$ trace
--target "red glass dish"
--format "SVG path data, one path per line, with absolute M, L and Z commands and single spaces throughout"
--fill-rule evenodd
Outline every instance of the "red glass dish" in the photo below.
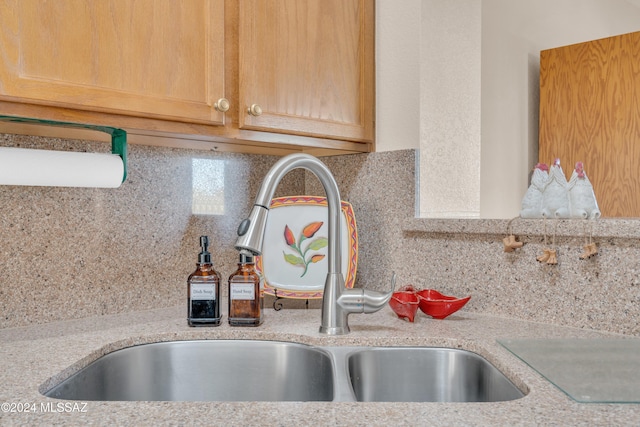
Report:
M 413 292 L 402 291 L 400 292 L 394 292 L 389 302 L 389 304 L 392 309 L 400 319 L 408 320 L 409 322 L 413 322 L 419 305 L 419 297 Z
M 422 312 L 436 319 L 443 319 L 459 310 L 470 300 L 470 296 L 463 298 L 458 298 L 451 296 L 444 295 L 437 291 L 432 289 L 425 289 L 415 292 L 419 299 L 419 307 Z

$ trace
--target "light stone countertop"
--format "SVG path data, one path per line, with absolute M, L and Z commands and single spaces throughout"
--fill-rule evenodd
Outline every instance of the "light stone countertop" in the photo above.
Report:
M 319 334 L 320 313 L 319 309 L 301 310 L 265 310 L 265 323 L 257 328 L 230 328 L 226 322 L 226 312 L 221 326 L 213 328 L 190 328 L 186 325 L 185 308 L 181 306 L 133 313 L 57 322 L 36 326 L 0 330 L 0 358 L 2 365 L 0 376 L 0 403 L 5 404 L 0 415 L 0 425 L 293 425 L 481 425 L 485 426 L 512 425 L 640 425 L 640 404 L 583 404 L 575 402 L 497 343 L 497 338 L 575 338 L 620 337 L 612 334 L 482 315 L 463 310 L 444 320 L 434 320 L 418 312 L 413 324 L 398 319 L 388 306 L 374 314 L 350 315 L 351 334 L 331 338 Z M 339 402 L 89 402 L 78 407 L 74 401 L 62 401 L 44 397 L 39 392 L 105 353 L 135 344 L 186 339 L 257 339 L 290 341 L 320 345 L 442 346 L 462 348 L 479 353 L 501 370 L 520 388 L 529 391 L 523 399 L 494 403 L 373 403 Z M 59 412 L 41 411 L 41 403 L 70 403 Z M 6 404 L 13 406 L 28 404 L 36 413 L 5 412 Z M 66 408 L 85 412 L 65 412 Z

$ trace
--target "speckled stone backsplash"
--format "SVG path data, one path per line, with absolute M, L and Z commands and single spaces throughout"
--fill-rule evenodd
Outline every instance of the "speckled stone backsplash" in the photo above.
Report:
M 214 262 L 224 281 L 235 270 L 237 253 L 233 247 L 237 224 L 247 215 L 263 178 L 277 157 L 206 152 L 131 145 L 129 149 L 129 178 L 118 190 L 17 187 L 0 187 L 0 288 L 1 328 L 52 321 L 186 304 L 186 278 L 196 265 L 199 235 L 210 235 Z M 600 254 L 584 261 L 579 258 L 585 244 L 582 222 L 559 222 L 555 240 L 559 264 L 554 267 L 535 261 L 545 247 L 542 221 L 515 220 L 511 230 L 525 245 L 514 252 L 504 253 L 502 240 L 506 235 L 506 220 L 415 220 L 415 154 L 414 150 L 350 155 L 323 158 L 335 175 L 343 198 L 353 205 L 358 226 L 359 254 L 356 286 L 381 290 L 388 289 L 392 270 L 398 273 L 398 286 L 410 283 L 458 296 L 473 295 L 465 310 L 563 325 L 640 335 L 639 220 L 602 220 L 595 222 L 592 232 Z M 222 159 L 224 166 L 224 215 L 192 215 L 192 159 Z M 83 151 L 106 151 L 108 144 L 0 134 L 0 145 Z M 278 188 L 277 195 L 325 195 L 318 181 L 310 174 L 294 170 Z M 548 222 L 548 247 L 554 225 Z
M 261 180 L 278 157 L 230 154 L 129 145 L 128 179 L 117 189 L 22 187 L 0 186 L 0 293 L 1 327 L 7 327 L 65 319 L 174 306 L 184 301 L 186 311 L 186 278 L 194 270 L 199 250 L 199 235 L 209 235 L 213 261 L 224 282 L 237 266 L 238 252 L 233 248 L 238 224 L 250 211 Z M 192 163 L 194 159 L 221 159 L 224 163 L 224 215 L 192 215 Z M 6 146 L 96 152 L 109 151 L 110 144 L 12 135 L 0 135 L 0 146 Z M 304 187 L 304 172 L 292 171 L 277 189 L 277 195 L 300 194 Z

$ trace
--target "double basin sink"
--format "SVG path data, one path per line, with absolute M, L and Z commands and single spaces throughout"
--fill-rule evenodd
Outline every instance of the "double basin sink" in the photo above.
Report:
M 140 345 L 119 350 L 103 356 L 44 393 L 48 397 L 73 400 L 124 401 L 350 401 L 373 402 L 492 402 L 518 399 L 525 395 L 507 377 L 480 355 L 466 350 L 431 347 L 351 347 L 313 346 L 289 342 L 250 340 L 203 340 L 199 341 L 175 341 Z

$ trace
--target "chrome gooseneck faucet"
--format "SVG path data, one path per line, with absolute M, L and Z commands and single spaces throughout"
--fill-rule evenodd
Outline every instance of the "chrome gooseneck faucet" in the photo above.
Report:
M 234 247 L 239 250 L 248 250 L 257 255 L 261 255 L 265 228 L 271 200 L 278 184 L 287 173 L 296 168 L 303 168 L 315 174 L 323 186 L 326 194 L 328 205 L 328 273 L 325 281 L 322 305 L 320 333 L 331 335 L 345 334 L 349 332 L 348 315 L 352 313 L 371 313 L 379 310 L 390 300 L 393 290 L 393 279 L 391 292 L 385 293 L 358 288 L 346 289 L 342 269 L 340 216 L 341 212 L 341 200 L 337 183 L 326 165 L 313 156 L 305 154 L 291 154 L 279 160 L 265 176 L 249 217 L 243 220 L 238 229 L 238 238 Z

